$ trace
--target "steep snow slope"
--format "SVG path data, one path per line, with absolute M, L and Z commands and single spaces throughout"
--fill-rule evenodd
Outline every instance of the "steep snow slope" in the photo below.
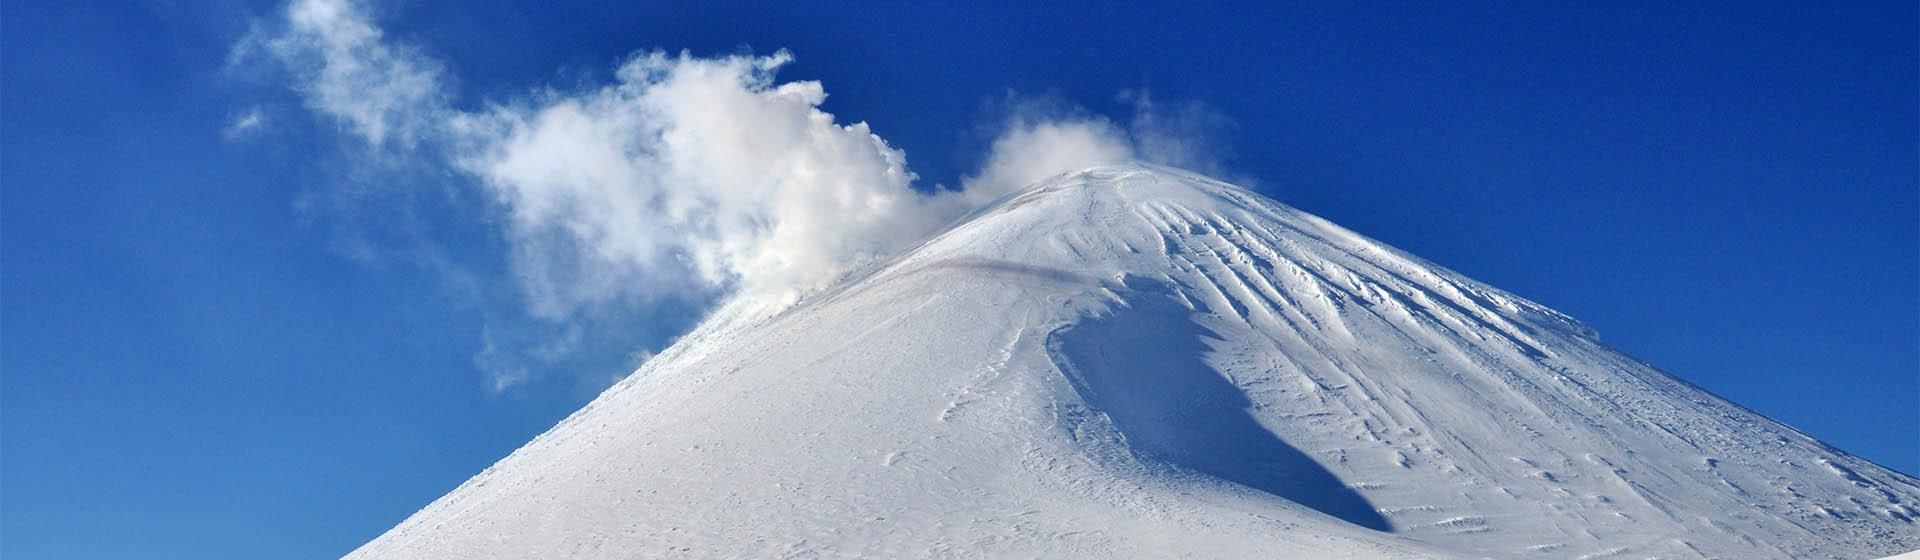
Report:
M 773 315 L 736 303 L 559 425 L 351 555 L 355 557 L 967 556 L 1424 557 L 1869 558 L 1920 548 L 1920 482 L 1834 449 L 1617 353 L 1572 319 L 1235 187 L 1164 167 L 1103 167 L 1056 178 L 990 206 L 913 250 Z

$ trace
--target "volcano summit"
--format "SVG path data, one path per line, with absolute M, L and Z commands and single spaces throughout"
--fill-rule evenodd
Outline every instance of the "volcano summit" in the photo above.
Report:
M 1868 558 L 1920 548 L 1920 481 L 1851 456 L 1613 350 L 1569 317 L 1239 188 L 1175 169 L 1125 164 L 1061 175 L 999 200 L 897 256 L 776 311 L 738 300 L 566 420 L 351 555 L 355 558 L 701 557 L 966 557 L 1596 558 Z

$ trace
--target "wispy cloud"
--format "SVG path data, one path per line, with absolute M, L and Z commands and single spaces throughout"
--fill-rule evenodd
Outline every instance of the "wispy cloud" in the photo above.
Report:
M 1140 159 L 1193 170 L 1217 176 L 1229 173 L 1225 166 L 1234 154 L 1227 138 L 1235 127 L 1235 122 L 1214 107 L 1198 101 L 1188 100 L 1169 104 L 1157 102 L 1146 89 L 1121 91 L 1117 96 L 1118 100 L 1132 106 L 1133 112 L 1128 125 L 1129 132 Z
M 794 59 L 789 53 L 704 57 L 661 51 L 640 52 L 621 63 L 611 83 L 572 90 L 536 86 L 520 97 L 460 109 L 444 65 L 411 46 L 394 44 L 352 0 L 295 0 L 280 21 L 266 25 L 236 48 L 236 57 L 265 56 L 283 68 L 306 108 L 339 125 L 374 157 L 420 158 L 466 178 L 499 210 L 500 231 L 530 316 L 563 324 L 586 310 L 675 299 L 752 297 L 777 305 L 827 283 L 854 266 L 891 254 L 981 202 L 1048 176 L 1097 164 L 1145 158 L 1192 166 L 1206 155 L 1182 136 L 1193 119 L 1185 113 L 1161 114 L 1144 93 L 1135 98 L 1137 113 L 1126 125 L 1082 112 L 1017 111 L 1006 119 L 980 170 L 962 179 L 959 189 L 919 185 L 903 153 L 861 123 L 844 124 L 820 108 L 828 93 L 819 81 L 778 81 L 776 73 Z M 489 338 L 477 362 L 499 389 L 524 381 L 527 360 L 505 357 L 504 342 Z M 520 355 L 539 353 L 538 347 L 522 347 Z
M 334 117 L 371 145 L 378 147 L 393 141 L 407 145 L 439 132 L 436 126 L 447 118 L 446 88 L 441 64 L 407 46 L 390 44 L 368 17 L 363 7 L 354 0 L 296 0 L 286 7 L 282 31 L 275 35 L 252 34 L 238 47 L 244 51 L 262 50 L 284 64 L 309 109 Z
M 233 141 L 245 138 L 257 133 L 266 125 L 266 114 L 260 107 L 255 106 L 237 114 L 230 119 L 228 124 L 222 130 L 221 136 L 228 141 Z

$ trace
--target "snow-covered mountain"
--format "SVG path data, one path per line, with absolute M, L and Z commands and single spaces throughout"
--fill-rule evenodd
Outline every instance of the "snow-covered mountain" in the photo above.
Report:
M 1127 164 L 1060 176 L 996 202 L 909 251 L 771 315 L 733 304 L 562 423 L 351 555 L 360 558 L 707 557 L 903 557 L 1646 558 L 1870 558 L 1920 548 L 1920 481 L 1847 454 L 1625 356 L 1566 316 L 1231 185 L 1162 167 Z

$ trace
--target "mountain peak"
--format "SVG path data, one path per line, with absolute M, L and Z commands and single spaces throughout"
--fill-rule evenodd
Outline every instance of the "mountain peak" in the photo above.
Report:
M 1176 169 L 1129 163 L 1061 175 L 1004 197 L 901 255 L 772 317 L 698 329 L 564 422 L 355 553 L 356 557 L 522 557 L 557 551 L 577 556 L 656 554 L 715 556 L 1291 556 L 1325 558 L 1660 556 L 1665 557 L 1870 557 L 1920 547 L 1920 482 L 1846 454 L 1620 354 L 1570 318 L 1238 187 Z

